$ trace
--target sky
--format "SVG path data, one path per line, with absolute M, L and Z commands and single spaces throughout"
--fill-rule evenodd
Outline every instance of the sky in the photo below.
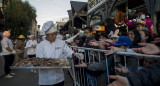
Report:
M 43 23 L 47 22 L 48 21 L 53 21 L 55 23 L 63 18 L 68 18 L 68 14 L 67 10 L 70 10 L 71 8 L 70 1 L 79 1 L 86 2 L 89 0 L 22 0 L 25 1 L 29 1 L 29 2 L 32 6 L 36 8 L 37 17 L 36 19 L 39 26 L 40 24 L 42 28 Z

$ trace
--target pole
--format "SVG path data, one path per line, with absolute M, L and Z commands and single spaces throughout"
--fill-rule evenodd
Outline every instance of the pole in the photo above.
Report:
M 128 0 L 126 0 L 126 17 L 128 20 Z M 128 25 L 126 28 L 126 29 L 128 33 Z

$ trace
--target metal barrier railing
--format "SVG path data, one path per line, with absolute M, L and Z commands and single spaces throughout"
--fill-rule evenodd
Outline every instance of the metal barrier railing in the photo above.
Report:
M 84 57 L 84 60 L 82 60 L 86 63 L 91 64 L 103 63 L 102 68 L 106 69 L 105 70 L 102 75 L 106 76 L 106 79 L 107 80 L 103 79 L 101 79 L 106 81 L 105 85 L 106 83 L 106 85 L 110 83 L 110 79 L 107 76 L 108 75 L 110 75 L 111 69 L 114 66 L 111 66 L 111 63 L 113 63 L 115 67 L 117 65 L 117 61 L 119 56 L 123 56 L 124 61 L 122 62 L 124 62 L 124 66 L 127 67 L 127 59 L 131 57 L 136 57 L 137 61 L 138 65 L 137 63 L 138 67 L 140 65 L 139 60 L 140 59 L 147 58 L 158 59 L 159 61 L 160 57 L 160 56 L 156 55 L 150 55 L 135 53 L 121 52 L 117 52 L 115 53 L 111 56 L 106 56 L 103 54 L 109 50 L 103 50 L 91 48 L 80 47 L 74 46 L 69 46 L 71 49 L 78 53 L 83 53 Z M 76 68 L 74 65 L 78 63 L 80 61 L 76 62 L 75 60 L 73 65 L 72 63 L 72 72 L 70 71 L 71 74 L 74 81 L 74 86 L 101 86 L 98 83 L 97 77 L 98 79 L 99 75 L 95 73 L 100 72 L 98 71 L 97 71 L 93 69 L 94 70 L 89 70 L 86 68 Z M 113 72 L 117 73 L 116 70 Z

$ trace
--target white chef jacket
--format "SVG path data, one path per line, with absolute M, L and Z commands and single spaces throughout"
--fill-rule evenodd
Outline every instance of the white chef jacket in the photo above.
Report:
M 27 55 L 34 55 L 35 53 L 35 49 L 37 49 L 31 46 L 33 45 L 37 45 L 37 41 L 35 40 L 28 40 L 26 44 L 26 48 L 28 48 L 27 51 Z
M 36 57 L 41 58 L 52 58 L 56 59 L 61 58 L 65 58 L 71 56 L 73 53 L 73 51 L 66 45 L 64 41 L 57 39 L 53 42 L 52 43 L 46 40 L 43 41 L 37 46 L 36 51 Z M 63 69 L 43 69 L 39 70 L 39 85 L 53 85 L 61 82 L 64 81 L 64 74 Z
M 79 34 L 78 34 L 74 36 L 70 38 L 69 38 L 66 40 L 64 40 L 70 43 L 74 41 L 72 40 L 77 37 Z
M 4 37 L 1 42 L 2 47 L 3 55 L 10 55 L 12 53 L 10 52 L 5 48 L 9 47 L 12 51 L 13 49 L 13 45 L 11 40 L 6 37 Z

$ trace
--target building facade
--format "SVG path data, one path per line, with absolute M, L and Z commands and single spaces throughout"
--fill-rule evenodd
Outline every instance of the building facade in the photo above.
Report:
M 159 13 L 160 11 L 160 0 L 88 0 L 88 4 L 87 21 L 87 25 L 90 26 L 96 24 L 103 24 L 105 20 L 105 19 L 110 18 L 114 19 L 115 14 L 119 11 L 121 11 L 125 13 L 129 18 L 135 17 L 135 13 L 132 12 L 142 12 L 147 13 L 154 22 L 155 31 L 154 29 L 155 32 L 156 30 L 155 34 L 157 31 L 156 32 L 158 26 L 157 24 L 158 20 L 157 22 L 157 16 L 158 18 L 157 13 Z
M 87 25 L 87 3 L 85 2 L 74 1 L 70 1 L 71 6 L 71 10 L 69 10 L 67 11 L 69 16 L 69 19 L 65 24 L 60 30 L 61 34 L 69 34 L 74 35 L 76 33 L 85 26 Z
M 30 34 L 34 35 L 36 39 L 39 39 L 40 31 L 40 25 L 37 25 L 37 22 L 34 18 L 32 21 L 32 26 L 30 32 Z

